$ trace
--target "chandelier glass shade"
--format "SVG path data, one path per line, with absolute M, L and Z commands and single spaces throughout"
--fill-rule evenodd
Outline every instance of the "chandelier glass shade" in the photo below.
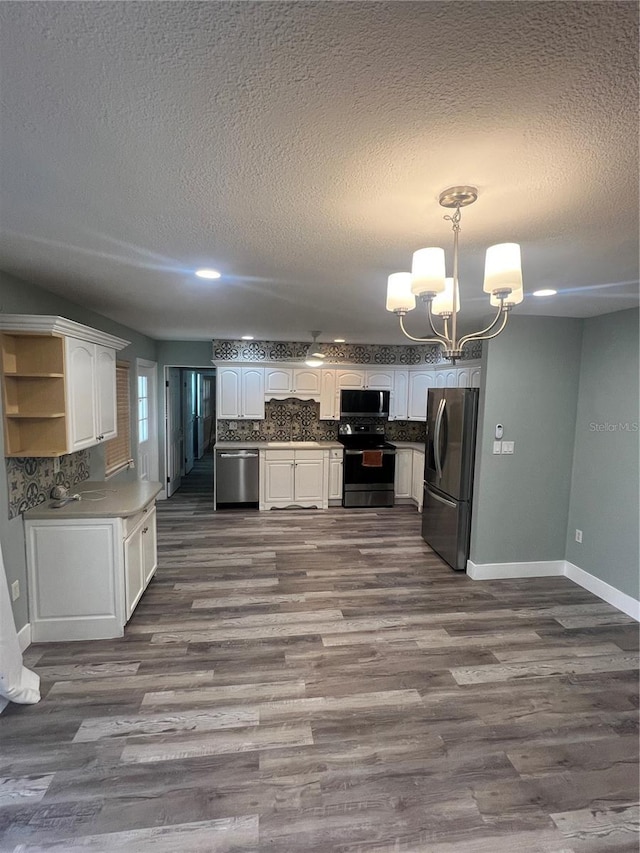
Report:
M 392 273 L 388 278 L 386 308 L 398 316 L 402 332 L 409 340 L 442 345 L 444 357 L 454 360 L 461 357 L 463 348 L 468 342 L 486 340 L 495 337 L 505 328 L 510 310 L 524 299 L 520 246 L 515 243 L 503 243 L 487 248 L 483 289 L 489 296 L 490 305 L 498 309 L 493 321 L 484 329 L 459 337 L 457 333 L 457 315 L 460 310 L 460 301 L 458 275 L 458 242 L 462 207 L 472 204 L 477 198 L 477 191 L 474 187 L 460 186 L 447 189 L 439 195 L 440 206 L 455 209 L 454 213 L 443 218 L 451 222 L 454 237 L 453 256 L 453 275 L 446 278 L 444 249 L 436 247 L 418 249 L 413 255 L 411 272 Z M 426 304 L 431 337 L 416 337 L 408 333 L 404 325 L 404 315 L 415 309 L 417 297 Z M 441 328 L 437 329 L 433 322 L 436 317 Z

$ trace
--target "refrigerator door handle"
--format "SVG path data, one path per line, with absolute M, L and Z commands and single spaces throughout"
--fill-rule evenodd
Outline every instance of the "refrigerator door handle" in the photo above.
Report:
M 436 494 L 429 489 L 427 490 L 431 498 L 437 501 L 450 507 L 456 509 L 457 505 L 455 502 L 448 500 Z
M 436 473 L 439 480 L 442 476 L 442 468 L 440 454 L 440 440 L 442 421 L 445 405 L 445 400 L 443 396 L 439 402 L 435 425 L 434 436 L 434 458 L 436 469 Z

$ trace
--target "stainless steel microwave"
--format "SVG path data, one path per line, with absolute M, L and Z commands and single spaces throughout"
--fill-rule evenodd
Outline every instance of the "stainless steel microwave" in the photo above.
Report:
M 390 391 L 384 391 L 345 389 L 341 391 L 340 404 L 340 417 L 388 417 L 389 409 Z

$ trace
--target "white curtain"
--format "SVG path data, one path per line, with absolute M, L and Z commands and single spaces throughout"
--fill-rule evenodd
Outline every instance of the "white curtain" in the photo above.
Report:
M 0 714 L 10 701 L 23 704 L 34 704 L 40 700 L 39 684 L 40 680 L 37 674 L 23 666 L 21 652 L 11 606 L 2 553 L 0 547 Z

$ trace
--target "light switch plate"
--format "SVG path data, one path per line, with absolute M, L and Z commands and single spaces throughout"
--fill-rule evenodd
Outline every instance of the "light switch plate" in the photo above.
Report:
M 234 422 L 230 422 L 228 425 L 229 432 L 230 431 L 237 431 L 237 424 Z
M 515 444 L 514 441 L 502 441 L 502 454 L 514 454 L 514 448 Z
M 494 455 L 498 455 L 502 453 L 502 442 L 500 441 L 494 441 L 493 444 L 493 453 Z

